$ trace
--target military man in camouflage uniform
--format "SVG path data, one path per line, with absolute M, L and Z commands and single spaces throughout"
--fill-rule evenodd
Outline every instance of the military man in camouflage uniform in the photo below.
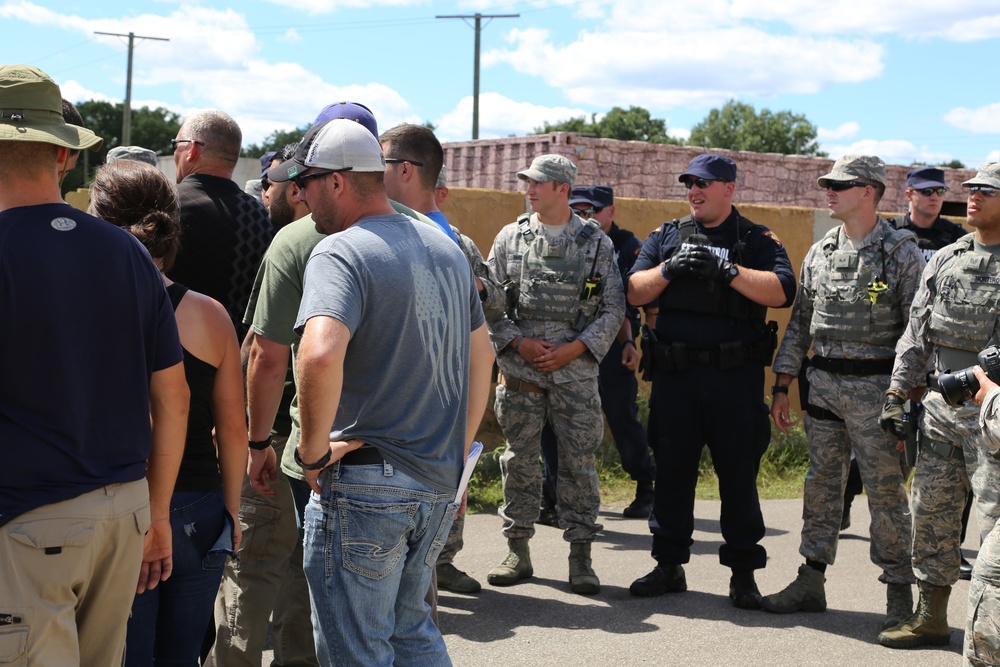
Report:
M 915 614 L 879 635 L 880 644 L 896 648 L 948 644 L 947 604 L 951 588 L 959 576 L 961 516 L 971 484 L 977 503 L 977 519 L 984 539 L 1000 516 L 1000 461 L 991 456 L 978 422 L 978 409 L 969 403 L 952 408 L 938 391 L 928 391 L 923 398 L 923 412 L 919 422 L 921 437 L 911 489 L 913 522 L 912 562 L 921 594 Z M 883 426 L 898 437 L 902 434 L 902 404 L 912 389 L 924 383 L 929 361 L 937 373 L 975 366 L 979 350 L 997 342 L 1000 305 L 1000 184 L 1000 163 L 986 163 L 980 169 L 976 177 L 962 184 L 969 189 L 967 223 L 977 230 L 940 250 L 928 262 L 913 302 L 908 325 L 896 348 L 897 356 L 882 417 Z M 928 386 L 935 388 L 936 377 L 932 375 Z
M 547 418 L 556 433 L 559 459 L 557 494 L 559 524 L 571 546 L 569 564 L 571 590 L 580 594 L 596 594 L 601 585 L 591 566 L 590 547 L 601 527 L 596 522 L 600 502 L 594 456 L 604 433 L 598 391 L 598 362 L 605 356 L 623 321 L 625 301 L 620 275 L 613 256 L 613 244 L 595 221 L 581 219 L 571 211 L 568 202 L 577 167 L 564 156 L 546 155 L 535 158 L 529 168 L 516 174 L 528 184 L 527 195 L 533 212 L 504 227 L 495 239 L 488 263 L 493 280 L 507 289 L 507 311 L 488 321 L 502 377 L 496 389 L 495 413 L 509 445 L 500 459 L 505 502 L 500 510 L 510 551 L 501 564 L 488 573 L 488 583 L 498 586 L 510 585 L 533 575 L 528 546 L 539 511 L 541 476 L 539 461 L 541 431 Z
M 1000 530 L 996 525 L 983 542 L 973 572 L 969 593 L 969 602 L 965 636 L 964 667 L 983 667 L 1000 664 Z M 974 400 L 982 406 L 979 418 L 980 426 L 985 436 L 987 449 L 992 457 L 1000 456 L 1000 387 L 995 383 L 977 365 L 975 372 L 981 386 Z
M 896 449 L 896 439 L 879 429 L 879 416 L 893 363 L 895 344 L 902 332 L 925 263 L 912 232 L 898 230 L 875 214 L 877 205 L 885 189 L 885 165 L 879 157 L 846 155 L 836 161 L 831 172 L 817 179 L 826 192 L 832 218 L 843 222 L 810 248 L 802 266 L 799 290 L 786 332 L 773 366 L 776 374 L 771 414 L 777 427 L 785 433 L 791 425 L 787 392 L 811 346 L 813 354 L 802 378 L 808 385 L 808 395 L 803 394 L 811 464 L 805 481 L 801 554 L 806 559 L 794 581 L 781 592 L 763 597 L 761 606 L 770 612 L 826 611 L 825 571 L 835 560 L 844 501 L 844 491 L 852 450 L 857 460 L 871 510 L 871 560 L 883 570 L 879 580 L 887 584 L 887 615 L 882 628 L 891 627 L 911 614 L 913 574 L 909 554 L 910 525 L 904 483 L 902 453 Z

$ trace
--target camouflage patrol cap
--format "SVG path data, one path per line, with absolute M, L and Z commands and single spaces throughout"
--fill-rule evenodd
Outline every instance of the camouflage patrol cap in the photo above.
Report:
M 975 177 L 962 183 L 963 188 L 977 185 L 987 186 L 1000 189 L 1000 162 L 987 162 L 980 166 Z
M 153 166 L 157 166 L 157 157 L 155 152 L 151 150 L 137 146 L 116 146 L 108 151 L 106 158 L 106 164 L 118 160 L 133 160 L 147 163 Z
M 576 166 L 566 157 L 554 154 L 547 154 L 535 158 L 528 169 L 517 172 L 517 177 L 522 180 L 530 179 L 539 182 L 556 181 L 569 184 L 572 188 L 575 181 L 577 170 Z
M 845 155 L 835 161 L 830 173 L 820 177 L 817 182 L 820 188 L 827 188 L 831 182 L 847 182 L 859 179 L 876 182 L 885 187 L 886 173 L 885 163 L 878 156 L 856 155 Z

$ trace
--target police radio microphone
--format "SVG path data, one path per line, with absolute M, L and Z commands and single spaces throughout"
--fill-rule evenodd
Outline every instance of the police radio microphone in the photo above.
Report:
M 711 242 L 709 238 L 705 235 L 700 233 L 696 233 L 690 235 L 686 240 L 686 244 L 695 245 L 710 246 Z

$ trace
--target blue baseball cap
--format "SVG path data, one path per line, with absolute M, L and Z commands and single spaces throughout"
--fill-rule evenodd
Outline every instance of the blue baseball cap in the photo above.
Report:
M 612 187 L 604 185 L 598 185 L 591 188 L 591 202 L 598 208 L 605 208 L 614 205 L 614 196 Z
M 939 187 L 947 187 L 944 181 L 944 173 L 942 169 L 931 167 L 922 167 L 911 170 L 907 174 L 907 186 L 915 189 L 919 189 Z
M 735 182 L 737 173 L 737 165 L 732 159 L 716 154 L 701 154 L 692 159 L 686 172 L 678 177 L 679 182 L 684 183 L 691 179 L 699 178 L 731 182 Z
M 261 166 L 261 178 L 267 176 L 272 162 L 277 154 L 277 151 L 270 151 L 262 155 L 259 159 Z
M 571 206 L 575 204 L 585 203 L 591 206 L 597 206 L 592 197 L 592 188 L 589 186 L 577 186 L 572 188 L 570 197 L 568 203 Z
M 377 139 L 379 135 L 376 120 L 370 109 L 359 103 L 343 101 L 326 106 L 319 114 L 312 125 L 316 126 L 331 120 L 344 118 L 359 123 L 368 129 Z

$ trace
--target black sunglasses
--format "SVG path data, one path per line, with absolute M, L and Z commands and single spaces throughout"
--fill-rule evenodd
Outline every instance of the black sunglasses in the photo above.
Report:
M 833 190 L 835 192 L 842 192 L 857 187 L 867 187 L 872 184 L 859 181 L 849 181 L 845 182 L 841 181 L 835 181 L 828 184 L 827 189 Z
M 968 188 L 970 196 L 975 193 L 979 193 L 988 198 L 994 197 L 1000 194 L 1000 189 L 989 186 L 974 185 Z
M 335 173 L 349 171 L 353 170 L 353 167 L 347 167 L 338 169 L 324 170 L 311 173 L 290 178 L 289 181 L 295 184 L 299 189 L 304 190 L 307 181 Z
M 718 181 L 718 179 L 712 179 L 697 178 L 685 180 L 683 183 L 689 191 L 693 186 L 697 186 L 700 189 L 706 189 L 713 183 Z
M 387 164 L 398 164 L 407 162 L 417 167 L 423 167 L 425 163 L 408 159 L 398 158 L 386 158 L 385 160 Z
M 583 209 L 573 208 L 574 213 L 579 216 L 583 218 L 588 219 L 596 212 L 596 208 L 591 207 Z
M 173 151 L 176 151 L 178 144 L 187 143 L 193 143 L 201 146 L 205 146 L 205 142 L 199 140 L 181 139 L 171 139 L 170 142 Z
M 915 191 L 922 195 L 926 197 L 932 196 L 934 194 L 941 196 L 943 196 L 947 193 L 948 189 L 947 187 L 928 187 L 930 188 L 915 189 Z

